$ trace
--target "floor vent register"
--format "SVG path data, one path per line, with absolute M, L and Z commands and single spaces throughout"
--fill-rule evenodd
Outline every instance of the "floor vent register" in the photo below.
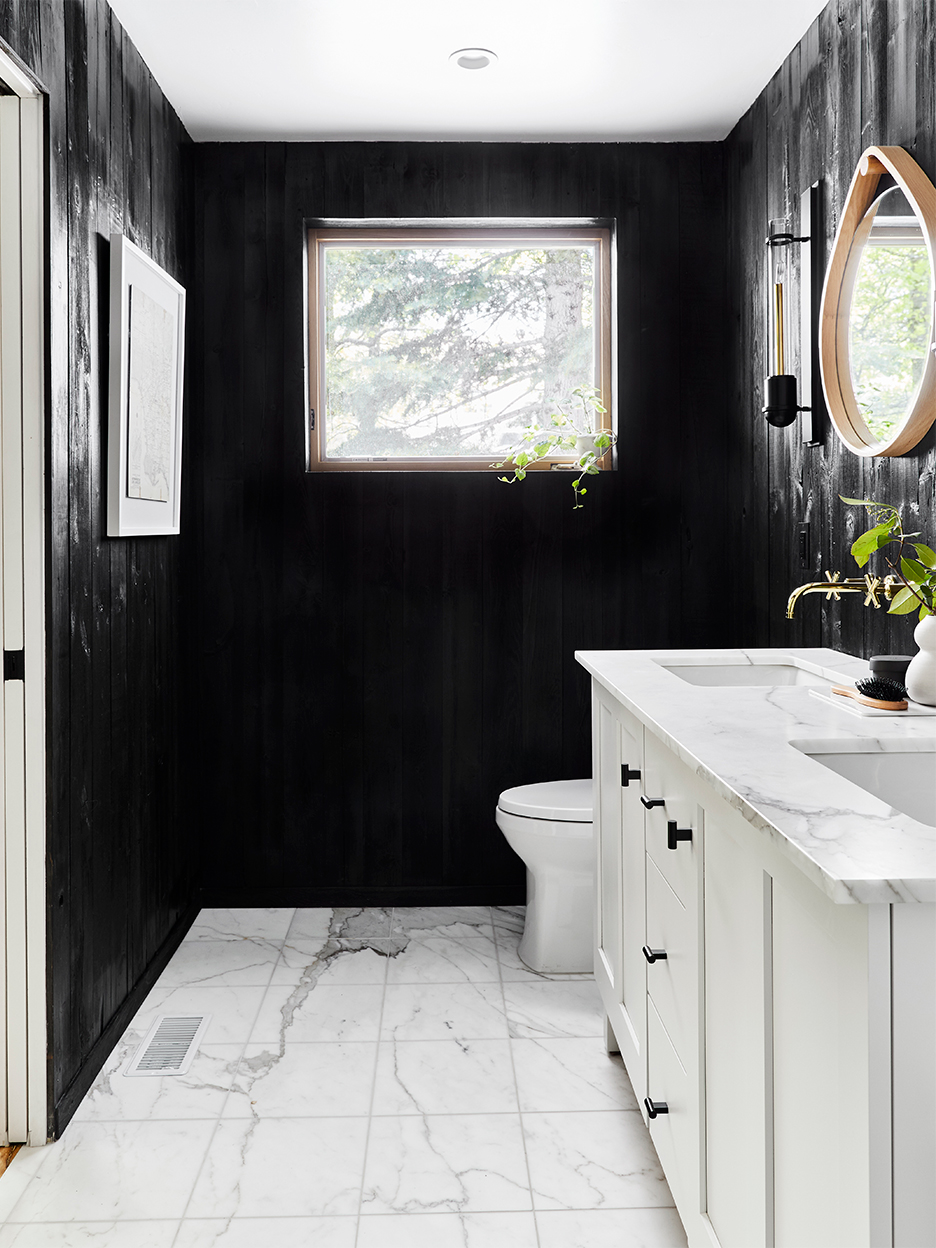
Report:
M 211 1015 L 159 1015 L 136 1051 L 124 1072 L 125 1076 L 168 1076 L 185 1074 L 190 1066 L 210 1020 Z

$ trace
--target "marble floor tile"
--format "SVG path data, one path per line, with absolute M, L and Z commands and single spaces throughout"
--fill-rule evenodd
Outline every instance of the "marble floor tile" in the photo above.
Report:
M 367 1130 L 366 1118 L 286 1118 L 259 1120 L 224 1120 L 218 1125 L 185 1213 L 187 1218 L 309 1216 L 352 1214 L 358 1209 Z
M 504 1038 L 507 1034 L 507 1024 L 503 1009 L 501 988 L 499 984 L 388 984 L 385 993 L 381 1040 L 408 1040 Z
M 110 1123 L 71 1122 L 60 1140 L 42 1150 L 45 1156 L 11 1212 L 10 1220 L 31 1222 L 60 1221 L 160 1220 L 182 1216 L 215 1125 L 215 1121 L 186 1121 Z M 4 1184 L 13 1169 L 12 1165 L 3 1178 Z
M 491 935 L 491 917 L 490 908 L 485 906 L 452 906 L 448 907 L 394 907 L 391 930 L 395 933 L 413 934 L 417 932 L 452 939 L 467 939 Z
M 179 1223 L 177 1219 L 165 1220 L 70 1222 L 36 1222 L 25 1224 L 8 1223 L 0 1228 L 0 1248 L 81 1248 L 85 1245 L 95 1248 L 173 1248 Z
M 648 1133 L 638 1112 L 633 1111 L 524 1114 L 523 1121 L 535 1208 L 539 1210 L 654 1207 L 672 1205 L 672 1198 Z
M 536 982 L 504 983 L 504 995 L 511 1036 L 517 1038 L 568 1037 L 591 1037 L 603 1035 L 604 1015 L 600 996 L 596 984 L 591 981 L 576 981 L 558 982 L 541 980 Z
M 540 1248 L 687 1248 L 687 1237 L 675 1208 L 639 1208 L 624 1210 L 579 1210 L 536 1213 Z
M 224 909 L 204 910 L 99 1075 L 61 1139 L 47 1148 L 21 1149 L 0 1181 L 0 1248 L 222 1248 L 611 1248 L 686 1248 L 684 1233 L 621 1061 L 604 1053 L 602 1006 L 590 977 L 543 977 L 525 969 L 517 954 L 525 907 Z M 157 1014 L 210 1013 L 210 1027 L 186 1076 L 130 1079 L 121 1073 Z
M 594 976 L 591 970 L 567 974 L 536 972 L 527 967 L 520 958 L 518 948 L 522 933 L 496 929 L 496 936 L 501 975 L 504 982 L 519 982 L 535 980 L 562 982 L 580 980 L 592 980 Z
M 362 1213 L 392 1213 L 498 1211 L 529 1210 L 530 1194 L 519 1116 L 474 1114 L 465 1116 L 401 1117 L 372 1118 L 362 1199 Z
M 517 934 L 518 940 L 523 930 L 525 920 L 526 906 L 509 906 L 491 907 L 492 922 L 498 937 L 501 932 L 513 932 Z
M 204 938 L 193 941 L 183 941 L 157 981 L 156 987 L 247 986 L 267 986 L 280 955 L 280 943 L 248 939 L 211 941 Z
M 399 939 L 374 937 L 360 940 L 318 939 L 291 936 L 282 947 L 280 959 L 273 971 L 271 984 L 297 986 L 304 978 L 321 985 L 334 984 L 383 984 L 386 978 L 389 960 L 404 946 Z
M 320 945 L 332 938 L 332 922 L 336 912 L 331 908 L 300 908 L 295 910 L 290 927 L 285 937 L 286 941 L 295 940 Z M 385 926 L 389 930 L 389 918 Z M 385 915 L 390 912 L 380 911 Z M 340 914 L 347 913 L 339 910 Z
M 208 940 L 232 940 L 249 939 L 282 942 L 293 919 L 294 908 L 284 908 L 202 909 L 185 937 L 185 941 Z
M 355 1248 L 356 1215 L 331 1217 L 289 1217 L 210 1219 L 187 1218 L 182 1223 L 172 1248 Z
M 322 986 L 301 982 L 297 987 L 277 986 L 268 989 L 250 1036 L 250 1043 L 281 1046 L 288 1042 L 329 1041 L 372 1041 L 378 1038 L 381 1011 L 384 989 L 381 985 L 335 984 Z
M 73 1121 L 129 1121 L 185 1119 L 213 1119 L 220 1114 L 243 1052 L 243 1044 L 200 1046 L 187 1074 L 167 1077 L 127 1077 L 123 1072 L 145 1034 L 132 1032 L 125 1035 L 106 1063 L 75 1113 Z
M 536 1228 L 533 1214 L 522 1213 L 400 1214 L 362 1216 L 356 1248 L 537 1248 Z
M 441 1040 L 382 1043 L 379 1047 L 372 1113 L 376 1115 L 493 1113 L 518 1111 L 509 1040 Z
M 392 908 L 367 907 L 363 908 L 336 908 L 332 910 L 329 925 L 329 935 L 336 939 L 365 939 L 371 937 L 388 937 L 392 934 L 391 925 Z M 304 931 L 309 911 L 298 910 L 294 922 L 294 929 L 289 934 L 299 935 Z
M 33 1178 L 40 1170 L 46 1159 L 48 1147 L 22 1147 L 17 1153 L 3 1173 L 0 1183 L 0 1225 L 4 1224 L 11 1216 L 16 1205 Z
M 621 1058 L 606 1054 L 603 1038 L 517 1039 L 511 1041 L 515 1065 L 521 1112 L 612 1110 L 637 1110 L 637 1102 Z
M 367 1115 L 369 1111 L 377 1053 L 377 1043 L 352 1042 L 312 1043 L 289 1042 L 281 1056 L 278 1047 L 252 1044 L 248 1045 L 239 1066 L 232 1091 L 224 1106 L 223 1118 L 266 1118 Z
M 133 1020 L 130 1030 L 143 1036 L 160 1014 L 210 1014 L 211 1018 L 203 1040 L 207 1044 L 220 1044 L 245 1043 L 249 1039 L 259 1010 L 267 990 L 262 987 L 242 987 L 200 987 L 154 988 Z
M 418 932 L 411 933 L 405 944 L 390 960 L 388 968 L 388 983 L 420 983 L 499 982 L 499 968 L 496 948 L 492 939 L 475 937 L 459 940 L 429 936 Z

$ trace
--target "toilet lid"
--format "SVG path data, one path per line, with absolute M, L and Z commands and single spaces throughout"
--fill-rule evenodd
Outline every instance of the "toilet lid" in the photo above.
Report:
M 585 779 L 539 783 L 512 788 L 501 793 L 498 804 L 503 811 L 531 818 L 569 822 L 591 823 L 592 819 L 592 780 Z

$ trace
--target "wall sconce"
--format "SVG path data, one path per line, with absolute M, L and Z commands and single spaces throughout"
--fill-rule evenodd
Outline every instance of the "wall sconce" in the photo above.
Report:
M 818 188 L 811 188 L 803 194 L 801 208 L 803 233 L 797 236 L 785 229 L 775 230 L 772 221 L 767 239 L 768 347 L 770 374 L 765 378 L 763 413 L 771 426 L 786 427 L 793 423 L 801 412 L 810 415 L 804 419 L 803 441 L 815 446 L 811 417 L 812 405 L 798 405 L 797 378 L 786 370 L 788 302 L 785 298 L 792 288 L 793 268 L 789 249 L 793 244 L 803 245 L 800 281 L 802 366 L 804 375 L 804 394 L 811 399 L 812 383 L 814 301 L 811 246 L 812 220 Z

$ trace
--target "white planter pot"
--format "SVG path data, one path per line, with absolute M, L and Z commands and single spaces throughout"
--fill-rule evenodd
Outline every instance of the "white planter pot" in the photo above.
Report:
M 905 682 L 910 699 L 923 705 L 936 706 L 936 615 L 928 615 L 915 626 L 914 639 L 919 647 L 919 653 L 915 655 L 908 666 Z

